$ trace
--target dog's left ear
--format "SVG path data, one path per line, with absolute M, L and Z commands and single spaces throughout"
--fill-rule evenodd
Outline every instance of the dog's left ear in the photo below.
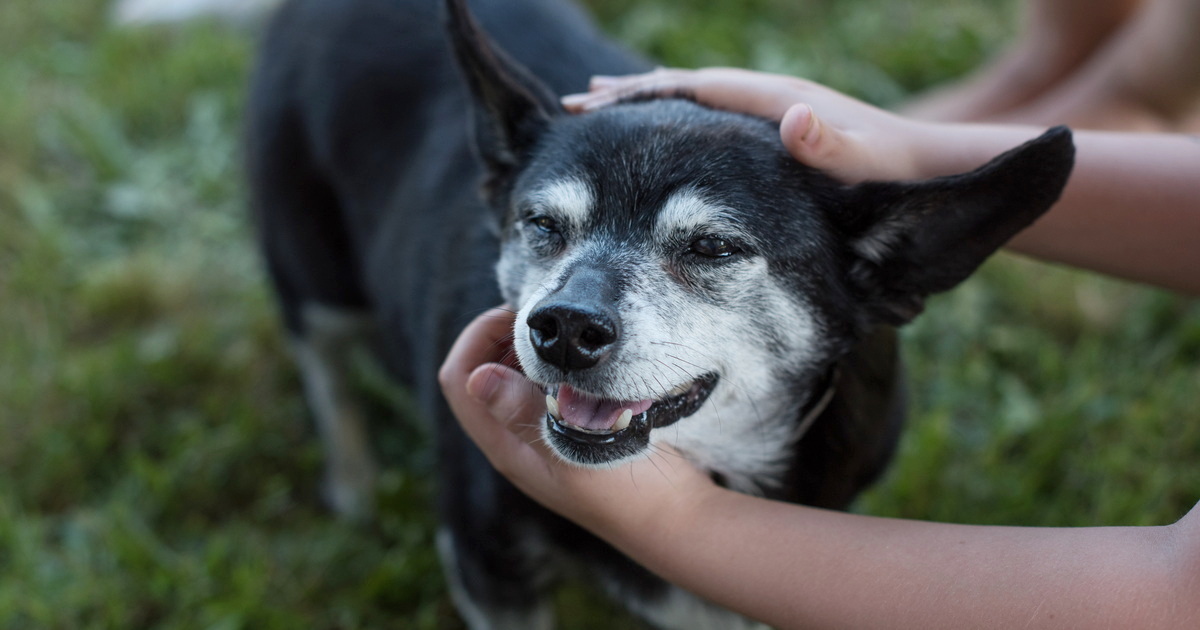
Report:
M 483 31 L 467 7 L 466 0 L 446 0 L 445 5 L 447 29 L 455 56 L 472 95 L 472 111 L 476 148 L 488 171 L 485 192 L 494 201 L 508 191 L 516 174 L 525 163 L 534 144 L 553 118 L 565 112 L 552 91 L 495 44 Z
M 854 258 L 850 276 L 874 319 L 896 325 L 909 321 L 923 310 L 925 296 L 949 289 L 966 279 L 981 263 L 1018 232 L 1031 224 L 1057 201 L 1074 164 L 1074 147 L 1070 130 L 1058 126 L 1039 137 L 1005 153 L 973 172 L 917 182 L 870 182 L 849 188 L 850 197 L 834 218 L 849 237 Z

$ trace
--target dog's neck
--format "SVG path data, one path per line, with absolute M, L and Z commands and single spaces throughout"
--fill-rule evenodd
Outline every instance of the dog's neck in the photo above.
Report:
M 836 364 L 820 382 L 824 385 L 815 389 L 814 394 L 810 399 L 797 426 L 794 441 L 799 442 L 809 430 L 813 424 L 828 408 L 834 397 L 841 374 L 840 368 Z
M 840 369 L 836 364 L 823 377 L 816 380 L 809 398 L 800 408 L 797 413 L 798 420 L 787 443 L 794 447 L 829 408 L 835 396 L 841 376 Z M 788 467 L 781 461 L 781 467 L 755 471 L 711 470 L 709 473 L 714 482 L 720 486 L 755 495 L 769 495 L 783 483 L 782 473 Z M 794 450 L 789 447 L 788 452 Z

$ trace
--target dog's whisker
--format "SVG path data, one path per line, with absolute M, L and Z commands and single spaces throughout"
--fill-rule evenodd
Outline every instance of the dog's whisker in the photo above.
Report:
M 772 442 L 767 432 L 767 420 L 762 414 L 759 409 L 756 397 L 743 386 L 728 381 L 726 382 L 733 385 L 744 394 L 742 398 L 749 403 L 754 419 L 754 423 L 758 430 L 760 437 L 758 441 L 765 448 L 769 448 Z M 655 341 L 651 344 L 667 345 L 679 347 L 695 353 L 703 355 L 707 354 L 693 347 L 680 343 L 668 341 Z M 667 354 L 670 358 L 693 365 L 689 362 L 673 355 Z M 717 413 L 717 405 L 714 403 L 714 413 Z M 720 419 L 718 414 L 718 423 L 720 426 Z
M 669 354 L 664 355 L 669 358 L 690 366 L 703 371 L 704 368 L 691 362 L 676 356 Z
M 686 372 L 675 365 L 670 364 L 656 358 L 655 361 L 661 365 L 675 371 L 679 376 L 686 380 L 690 377 Z
M 662 386 L 661 382 L 658 383 L 659 389 L 656 390 L 647 379 L 644 375 L 640 375 L 637 377 L 641 382 L 641 387 L 644 387 L 649 394 L 649 398 L 660 398 L 665 396 L 668 390 Z M 654 379 L 657 383 L 657 378 Z
M 670 480 L 670 478 L 662 469 L 651 453 L 651 456 L 647 458 L 650 463 L 654 466 L 659 475 L 665 479 Z M 632 472 L 632 466 L 631 469 Z
M 659 379 L 657 374 L 652 374 L 651 376 L 659 388 L 659 391 L 661 391 L 663 396 L 666 396 L 670 389 L 662 383 Z M 646 383 L 648 389 L 650 384 Z
M 500 338 L 495 340 L 490 344 L 488 349 L 491 350 L 508 346 L 508 349 L 501 355 L 506 357 L 508 353 L 512 352 L 511 347 L 512 338 L 510 334 L 509 336 Z
M 492 306 L 490 307 L 482 307 L 461 312 L 449 320 L 460 326 L 465 326 L 466 324 L 480 315 L 494 309 L 498 309 L 516 315 L 516 311 L 506 308 Z M 491 317 L 494 319 L 502 317 L 497 315 Z

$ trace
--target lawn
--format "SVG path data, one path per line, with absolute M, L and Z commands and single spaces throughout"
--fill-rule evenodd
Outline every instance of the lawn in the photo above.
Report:
M 248 231 L 240 169 L 239 130 L 246 71 L 254 48 L 254 30 L 199 21 L 176 28 L 117 29 L 107 22 L 108 3 L 96 0 L 7 0 L 0 4 L 0 628 L 458 628 L 433 552 L 427 436 L 398 393 L 363 367 L 363 387 L 378 408 L 380 449 L 386 462 L 377 521 L 360 527 L 332 519 L 317 497 L 321 458 Z M 972 523 L 1069 526 L 1170 523 L 1200 499 L 1200 303 L 1167 293 L 1002 255 L 956 292 L 932 300 L 928 313 L 905 332 L 913 393 L 911 423 L 895 467 L 855 509 L 868 513 Z M 1013 36 L 1014 3 L 862 0 L 590 0 L 590 5 L 613 35 L 669 65 L 741 65 L 808 76 L 887 106 L 973 67 Z M 582 589 L 569 589 L 559 598 L 566 628 L 625 627 Z

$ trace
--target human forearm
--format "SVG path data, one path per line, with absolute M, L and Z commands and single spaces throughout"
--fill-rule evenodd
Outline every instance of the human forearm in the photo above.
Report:
M 1135 135 L 1084 131 L 1076 134 L 1077 166 L 1060 202 L 1044 217 L 1009 243 L 1012 249 L 1034 256 L 1157 285 L 1200 296 L 1200 138 L 1177 135 Z
M 1053 529 L 968 526 L 894 520 L 839 513 L 761 500 L 714 488 L 682 510 L 647 523 L 628 519 L 628 510 L 590 523 L 596 532 L 659 575 L 716 602 L 779 627 L 996 628 L 1028 627 L 1137 628 L 1198 627 L 1196 570 L 1181 566 L 1180 525 L 1156 528 L 1109 528 Z
M 1012 240 L 1008 247 L 1023 254 L 1200 295 L 1200 160 L 1200 137 L 1181 135 L 1079 131 L 1075 133 L 1076 166 L 1061 199 L 1048 213 Z M 980 165 L 999 153 L 1037 135 L 1041 129 L 1012 126 L 932 124 L 918 124 L 915 159 L 919 173 L 929 176 L 961 172 Z
M 459 420 L 493 465 L 528 496 L 596 533 L 657 574 L 716 603 L 780 627 L 925 628 L 1049 627 L 1112 628 L 1200 628 L 1200 507 L 1179 522 L 1167 527 L 1060 529 L 966 526 L 878 518 L 826 511 L 751 497 L 716 487 L 708 477 L 666 448 L 653 457 L 612 469 L 582 469 L 567 465 L 548 452 L 534 419 L 544 413 L 544 395 L 512 367 L 494 363 L 510 357 L 511 312 L 495 310 L 476 318 L 457 341 L 439 375 L 446 397 Z

